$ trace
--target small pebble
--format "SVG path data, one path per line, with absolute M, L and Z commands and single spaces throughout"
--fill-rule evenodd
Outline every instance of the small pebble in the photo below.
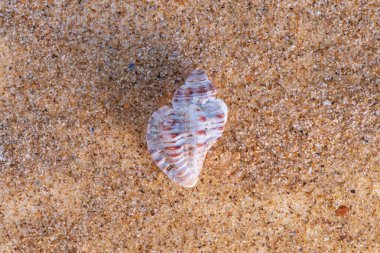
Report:
M 134 69 L 135 65 L 135 63 L 130 63 L 128 66 L 129 71 L 130 70 Z
M 324 102 L 323 100 L 323 105 L 326 106 L 331 106 L 332 105 L 331 101 L 327 100 L 325 100 Z
M 335 214 L 338 216 L 342 217 L 347 215 L 349 211 L 349 208 L 347 206 L 343 205 L 339 206 L 335 211 Z
M 238 152 L 236 152 L 236 154 L 235 152 L 233 156 L 234 160 L 240 160 L 241 158 L 241 154 Z
M 3 152 L 5 151 L 3 151 L 3 147 L 0 146 L 0 161 L 6 161 L 6 157 L 5 159 Z

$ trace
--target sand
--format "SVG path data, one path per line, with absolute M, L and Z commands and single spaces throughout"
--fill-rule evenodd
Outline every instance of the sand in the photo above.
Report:
M 0 252 L 380 252 L 380 109 L 379 4 L 374 1 L 114 1 L 108 0 L 40 1 L 0 1 Z M 195 188 L 187 189 L 174 184 L 155 166 L 147 150 L 145 139 L 147 122 L 151 114 L 161 106 L 168 105 L 173 93 L 193 68 L 203 68 L 218 89 L 218 97 L 224 99 L 229 108 L 229 119 L 224 135 L 209 152 L 199 182 Z

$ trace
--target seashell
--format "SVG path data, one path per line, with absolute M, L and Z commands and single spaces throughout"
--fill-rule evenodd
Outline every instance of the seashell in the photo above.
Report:
M 171 102 L 173 107 L 165 106 L 153 113 L 148 122 L 147 135 L 147 145 L 153 159 L 157 165 L 171 180 L 180 185 L 187 188 L 194 187 L 198 180 L 207 152 L 216 142 L 222 135 L 227 119 L 228 108 L 222 100 L 215 97 L 216 93 L 215 88 L 203 70 L 194 70 L 186 80 L 184 85 L 180 86 L 176 91 Z

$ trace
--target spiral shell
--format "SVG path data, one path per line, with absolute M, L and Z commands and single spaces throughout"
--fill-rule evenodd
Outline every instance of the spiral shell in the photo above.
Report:
M 153 113 L 148 122 L 147 136 L 147 145 L 153 159 L 159 168 L 171 179 L 176 183 L 184 187 L 190 188 L 195 186 L 198 180 L 206 155 L 208 151 L 222 135 L 227 119 L 228 109 L 226 105 L 221 99 L 215 98 L 216 92 L 215 88 L 203 70 L 194 70 L 189 76 L 181 87 L 176 91 L 172 100 L 173 109 L 166 105 Z

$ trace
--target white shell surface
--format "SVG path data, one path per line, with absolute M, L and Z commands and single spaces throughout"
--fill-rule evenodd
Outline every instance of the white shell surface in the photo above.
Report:
M 182 85 L 175 93 L 172 102 L 173 108 L 165 106 L 154 112 L 148 122 L 147 137 L 147 141 L 148 149 L 158 167 L 171 179 L 176 183 L 184 187 L 190 188 L 195 186 L 198 180 L 207 152 L 211 147 L 222 135 L 227 119 L 228 110 L 226 105 L 222 100 L 215 97 L 216 90 L 203 70 L 194 70 L 186 80 L 185 85 Z

